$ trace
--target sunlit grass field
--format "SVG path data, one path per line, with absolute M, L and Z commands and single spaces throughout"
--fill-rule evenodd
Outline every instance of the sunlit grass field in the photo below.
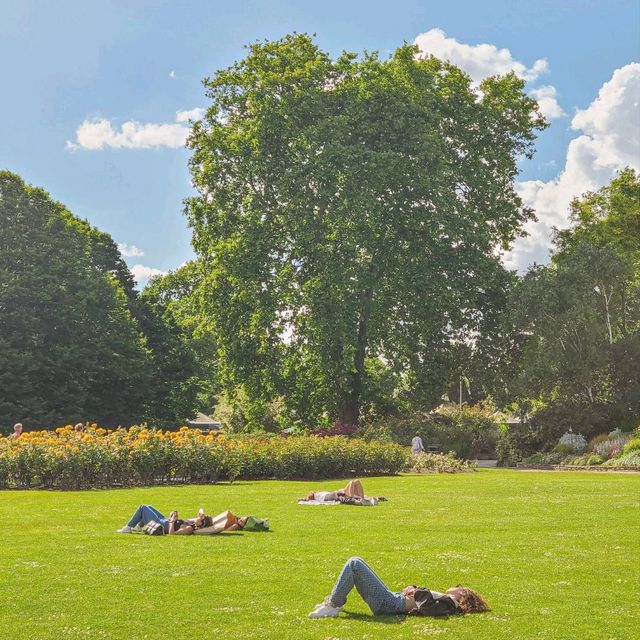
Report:
M 321 639 L 325 640 L 445 638 L 466 639 L 630 640 L 638 637 L 640 590 L 640 474 L 482 471 L 472 474 L 363 478 L 366 493 L 389 498 L 378 507 L 298 507 L 295 499 L 315 487 L 337 488 L 341 482 L 240 482 L 233 484 L 78 492 L 0 491 L 0 628 L 5 638 L 125 638 Z M 338 620 L 308 620 L 307 614 L 328 592 L 345 559 L 353 555 L 362 555 L 394 590 L 413 583 L 441 590 L 460 582 L 481 592 L 493 608 L 490 613 L 445 619 L 374 617 L 354 591 Z M 226 510 L 270 518 L 271 533 L 238 532 L 206 537 L 156 537 L 115 534 L 140 502 L 150 503 L 167 514 L 174 508 L 187 517 L 203 505 L 211 514 Z

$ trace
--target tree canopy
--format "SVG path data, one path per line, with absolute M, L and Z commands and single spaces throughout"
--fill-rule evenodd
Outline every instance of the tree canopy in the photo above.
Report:
M 20 420 L 31 426 L 48 426 L 62 422 L 94 420 L 107 425 L 128 424 L 145 419 L 173 422 L 190 417 L 196 408 L 189 398 L 188 379 L 194 373 L 188 350 L 183 351 L 179 332 L 166 323 L 154 306 L 139 297 L 133 288 L 133 279 L 112 238 L 72 214 L 61 204 L 52 200 L 44 190 L 28 186 L 15 174 L 4 171 L 0 173 L 0 423 L 6 426 Z
M 282 395 L 292 418 L 307 419 L 326 414 L 350 424 L 357 421 L 380 364 L 396 377 L 400 391 L 429 407 L 439 398 L 460 364 L 456 345 L 466 345 L 485 320 L 493 289 L 506 277 L 497 254 L 511 242 L 531 215 L 513 189 L 518 157 L 531 155 L 535 131 L 546 126 L 535 101 L 524 93 L 523 82 L 513 74 L 486 79 L 477 88 L 461 70 L 434 58 L 422 59 L 413 46 L 400 47 L 390 58 L 345 53 L 334 60 L 307 36 L 294 34 L 278 41 L 251 44 L 246 57 L 204 82 L 211 105 L 191 134 L 191 170 L 199 195 L 186 201 L 186 210 L 204 269 L 202 291 L 216 338 L 223 383 L 229 388 L 241 386 L 255 399 Z
M 627 169 L 598 192 L 586 194 L 571 204 L 572 226 L 556 234 L 552 259 L 549 266 L 534 266 L 514 288 L 510 301 L 511 313 L 505 316 L 506 334 L 519 348 L 507 351 L 503 342 L 503 366 L 496 366 L 503 380 L 493 392 L 505 401 L 516 400 L 526 408 L 538 405 L 565 406 L 586 416 L 585 420 L 595 422 L 593 431 L 617 427 L 630 428 L 637 425 L 640 414 L 640 181 L 634 171 Z M 582 429 L 588 433 L 590 424 L 582 424 Z

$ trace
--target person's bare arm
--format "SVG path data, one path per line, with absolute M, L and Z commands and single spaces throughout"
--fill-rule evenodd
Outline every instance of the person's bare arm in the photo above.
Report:
M 169 522 L 169 526 L 168 535 L 190 535 L 194 533 L 193 527 L 189 525 L 184 525 L 177 529 L 176 528 L 176 522 L 178 518 L 177 512 L 173 511 L 170 515 Z
M 213 534 L 220 533 L 226 530 L 225 523 L 219 523 L 221 524 L 216 524 L 209 527 L 199 528 L 194 531 L 194 535 L 208 535 Z
M 174 535 L 190 535 L 194 534 L 194 532 L 193 528 L 189 525 L 183 525 L 181 528 L 176 531 L 174 531 Z

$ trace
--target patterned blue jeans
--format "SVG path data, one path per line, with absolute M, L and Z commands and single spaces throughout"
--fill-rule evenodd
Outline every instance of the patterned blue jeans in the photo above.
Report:
M 391 592 L 364 560 L 358 557 L 351 557 L 346 562 L 334 586 L 330 596 L 331 603 L 337 607 L 342 607 L 345 603 L 348 595 L 354 586 L 360 595 L 370 608 L 374 614 L 397 614 L 406 612 L 405 597 L 399 592 Z
M 130 527 L 134 527 L 139 524 L 142 526 L 146 526 L 151 521 L 155 521 L 162 524 L 164 533 L 167 534 L 169 529 L 168 519 L 160 512 L 151 505 L 142 504 L 137 509 L 127 524 Z

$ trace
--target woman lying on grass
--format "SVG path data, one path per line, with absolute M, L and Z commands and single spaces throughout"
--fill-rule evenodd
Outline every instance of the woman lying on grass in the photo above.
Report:
M 179 519 L 177 511 L 172 511 L 168 519 L 161 512 L 150 505 L 141 504 L 136 510 L 126 525 L 116 532 L 121 533 L 129 533 L 142 530 L 150 522 L 155 521 L 162 525 L 163 533 L 169 535 L 189 535 L 193 534 L 204 535 L 242 528 L 245 518 L 238 518 L 228 510 L 214 517 L 205 515 L 204 510 L 200 509 L 196 517 L 189 519 Z
M 346 486 L 345 488 L 334 491 L 312 491 L 306 496 L 305 500 L 313 500 L 323 502 L 337 501 L 341 496 L 345 496 L 362 499 L 365 496 L 362 484 L 359 480 L 351 480 Z
M 470 589 L 460 586 L 450 588 L 444 594 L 415 586 L 407 586 L 400 592 L 392 592 L 360 557 L 351 557 L 344 565 L 330 595 L 309 614 L 309 618 L 330 618 L 337 617 L 345 603 L 348 595 L 354 586 L 370 608 L 374 615 L 399 614 L 437 616 L 488 611 L 489 607 L 482 597 Z
M 304 503 L 311 501 L 320 502 L 342 502 L 343 504 L 358 505 L 373 505 L 378 503 L 378 501 L 383 501 L 387 499 L 379 496 L 378 498 L 365 496 L 364 490 L 360 480 L 351 480 L 345 488 L 334 491 L 312 491 L 304 498 L 302 498 L 297 502 Z

